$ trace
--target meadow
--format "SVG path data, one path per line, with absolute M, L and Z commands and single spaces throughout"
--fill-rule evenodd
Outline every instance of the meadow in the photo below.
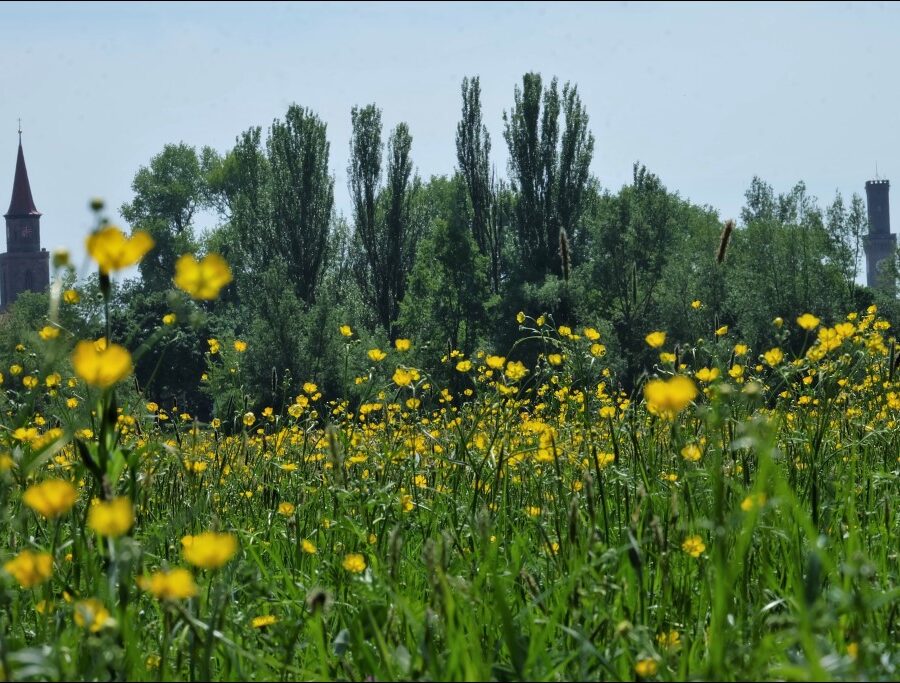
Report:
M 134 358 L 153 336 L 125 349 L 100 328 L 93 339 L 76 339 L 55 323 L 53 309 L 74 303 L 80 295 L 55 281 L 47 324 L 19 346 L 20 361 L 3 370 L 3 449 L 0 453 L 0 678 L 8 680 L 473 680 L 894 679 L 898 676 L 900 493 L 900 363 L 889 323 L 873 307 L 830 322 L 810 314 L 771 322 L 781 346 L 750 348 L 723 326 L 691 344 L 672 345 L 663 329 L 641 331 L 659 359 L 632 390 L 624 392 L 597 329 L 561 325 L 539 312 L 519 313 L 520 343 L 539 350 L 526 365 L 512 349 L 445 355 L 455 381 L 444 387 L 406 360 L 421 338 L 397 339 L 391 348 L 367 348 L 348 325 L 321 331 L 342 339 L 347 357 L 365 358 L 369 372 L 346 378 L 363 396 L 355 401 L 326 398 L 310 378 L 278 408 L 248 402 L 201 422 L 187 407 L 155 404 L 130 385 Z M 111 273 L 140 261 L 153 242 L 106 227 L 93 234 L 87 247 L 99 266 L 101 292 Z M 231 278 L 227 263 L 212 255 L 178 260 L 176 288 L 198 300 L 214 299 Z M 206 367 L 197 369 L 197 382 L 239 382 L 242 355 L 255 340 L 216 338 L 207 341 Z M 182 324 L 171 314 L 157 324 L 161 330 Z M 800 339 L 803 353 L 784 352 Z

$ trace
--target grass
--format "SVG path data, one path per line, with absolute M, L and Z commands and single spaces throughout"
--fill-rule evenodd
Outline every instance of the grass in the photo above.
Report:
M 390 379 L 405 357 L 394 351 L 364 379 L 371 392 L 361 404 L 328 403 L 308 386 L 292 413 L 219 416 L 218 429 L 133 400 L 118 414 L 114 390 L 62 383 L 61 388 L 24 390 L 18 377 L 8 379 L 6 449 L 0 480 L 0 560 L 7 562 L 27 547 L 53 554 L 52 576 L 32 588 L 23 587 L 7 572 L 0 575 L 0 666 L 7 679 L 263 680 L 408 679 L 475 680 L 894 679 L 898 674 L 900 401 L 893 349 L 873 311 L 857 317 L 829 348 L 825 334 L 802 357 L 771 367 L 759 359 L 765 348 L 735 357 L 730 339 L 698 344 L 679 373 L 691 375 L 703 365 L 720 370 L 695 399 L 669 418 L 650 412 L 640 393 L 625 397 L 583 336 L 527 321 L 525 333 L 565 359 L 557 368 L 542 358 L 515 382 L 477 355 L 449 400 L 425 373 L 405 387 Z M 238 538 L 238 552 L 217 569 L 191 567 L 199 592 L 186 600 L 158 600 L 138 580 L 162 568 L 187 567 L 182 538 L 210 530 L 228 531 Z M 79 495 L 73 508 L 48 520 L 22 502 L 23 491 L 46 478 L 72 481 Z M 134 527 L 118 537 L 100 535 L 86 523 L 92 500 L 126 495 L 134 505 Z M 365 570 L 352 572 L 343 563 L 354 552 L 364 556 Z M 229 370 L 221 355 L 209 357 L 212 372 Z M 677 371 L 663 362 L 652 371 L 665 378 Z M 689 443 L 699 450 L 696 462 L 681 454 Z M 109 617 L 83 606 L 91 598 Z

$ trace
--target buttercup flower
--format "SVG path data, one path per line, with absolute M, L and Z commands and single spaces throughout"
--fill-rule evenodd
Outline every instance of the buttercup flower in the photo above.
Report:
M 82 341 L 78 342 L 72 355 L 72 363 L 76 373 L 79 377 L 90 385 L 105 389 L 110 387 L 130 375 L 133 369 L 131 356 L 127 349 L 116 344 L 107 344 L 104 338 L 101 342 Z
M 154 246 L 154 241 L 148 232 L 139 230 L 134 232 L 131 237 L 127 237 L 116 226 L 108 225 L 89 235 L 86 241 L 87 250 L 93 259 L 98 263 L 101 273 L 108 274 L 138 264 L 143 258 Z
M 205 300 L 212 300 L 218 297 L 221 289 L 232 281 L 232 274 L 230 268 L 225 260 L 217 254 L 209 254 L 199 261 L 191 254 L 186 254 L 177 259 L 174 280 L 175 285 L 196 299 Z

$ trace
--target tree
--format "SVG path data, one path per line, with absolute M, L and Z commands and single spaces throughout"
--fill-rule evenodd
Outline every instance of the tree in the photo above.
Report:
M 834 238 L 846 231 L 846 215 L 842 205 L 832 205 L 827 221 L 801 181 L 788 192 L 776 195 L 772 187 L 755 177 L 746 195 L 747 204 L 741 212 L 746 224 L 734 234 L 729 252 L 730 267 L 727 276 L 726 308 L 743 340 L 758 348 L 774 342 L 771 320 L 777 315 L 789 321 L 806 312 L 812 312 L 826 321 L 841 318 L 852 305 L 856 294 L 848 291 L 844 258 Z
M 175 262 L 181 254 L 195 250 L 194 221 L 197 212 L 209 205 L 210 198 L 207 179 L 208 174 L 218 161 L 216 151 L 205 147 L 199 156 L 194 148 L 183 143 L 165 145 L 162 151 L 152 158 L 149 165 L 138 170 L 131 185 L 135 195 L 132 201 L 122 205 L 120 213 L 134 228 L 149 232 L 156 242 L 155 248 L 144 258 L 139 267 L 145 286 L 151 289 L 161 289 L 170 286 Z
M 405 123 L 399 124 L 389 138 L 387 148 L 388 167 L 385 187 L 381 187 L 382 170 L 381 113 L 373 104 L 360 109 L 354 106 L 351 113 L 352 127 L 350 163 L 348 167 L 349 186 L 353 204 L 354 232 L 354 270 L 362 295 L 374 312 L 378 322 L 393 340 L 396 336 L 394 326 L 405 291 L 407 278 L 413 266 L 417 244 L 421 231 L 412 203 L 421 184 L 413 172 L 410 154 L 412 138 Z
M 593 153 L 594 139 L 588 128 L 588 116 L 575 87 L 566 82 L 560 99 L 556 78 L 545 91 L 539 74 L 529 73 L 524 76 L 522 89 L 515 87 L 515 102 L 511 111 L 504 114 L 504 135 L 510 152 L 509 167 L 514 190 L 517 194 L 515 208 L 518 243 L 526 280 L 540 280 L 547 273 L 563 276 L 563 264 L 560 254 L 561 232 L 571 236 L 580 228 L 579 222 L 584 209 L 583 200 L 589 177 L 589 168 Z M 560 138 L 559 112 L 563 113 L 564 127 Z
M 504 223 L 495 186 L 494 175 L 490 169 L 490 158 L 491 143 L 488 131 L 482 120 L 479 77 L 464 78 L 462 82 L 462 115 L 457 127 L 456 144 L 458 169 L 465 181 L 471 215 L 470 221 L 472 235 L 480 252 L 487 257 L 490 288 L 494 294 L 500 291 Z
M 849 209 L 845 207 L 843 198 L 838 191 L 834 200 L 826 211 L 826 220 L 825 225 L 830 242 L 832 260 L 842 273 L 846 283 L 848 297 L 853 298 L 856 287 L 856 279 L 859 273 L 859 263 L 862 240 L 867 230 L 868 220 L 865 205 L 860 195 L 853 193 Z
M 620 347 L 629 353 L 629 379 L 651 359 L 645 356 L 644 336 L 653 329 L 659 329 L 665 318 L 661 303 L 666 292 L 663 276 L 675 249 L 688 232 L 688 226 L 708 223 L 708 218 L 667 190 L 658 177 L 639 164 L 634 163 L 632 184 L 622 188 L 618 195 L 607 193 L 591 204 L 593 212 L 590 218 L 590 236 L 586 243 L 590 258 L 578 268 L 577 283 L 579 293 L 577 297 L 579 318 L 597 314 L 612 322 Z M 713 261 L 713 249 L 704 249 L 696 241 L 691 259 Z M 680 256 L 687 257 L 689 249 L 685 248 Z
M 417 348 L 421 357 L 430 367 L 437 367 L 448 346 L 469 353 L 473 351 L 485 329 L 487 307 L 491 299 L 487 279 L 486 257 L 480 251 L 468 225 L 465 180 L 458 174 L 451 179 L 433 177 L 423 192 L 432 195 L 434 202 L 444 204 L 441 210 L 433 212 L 431 227 L 419 250 L 409 281 L 409 286 L 401 308 L 400 327 L 423 341 Z
M 274 120 L 267 143 L 269 165 L 271 176 L 271 202 L 272 218 L 269 237 L 276 255 L 282 258 L 286 265 L 288 278 L 300 299 L 308 303 L 314 302 L 316 288 L 320 280 L 333 211 L 334 197 L 333 191 L 334 181 L 328 170 L 329 148 L 326 133 L 326 124 L 310 110 L 293 105 L 288 110 L 284 121 Z
M 277 119 L 273 122 L 263 148 L 261 128 L 251 128 L 240 136 L 213 178 L 212 187 L 221 196 L 220 209 L 227 224 L 223 234 L 215 239 L 232 263 L 238 280 L 265 271 L 277 261 L 283 265 L 284 280 L 300 300 L 308 304 L 313 303 L 324 272 L 330 231 L 334 215 L 334 180 L 328 168 L 329 149 L 326 125 L 313 111 L 291 104 L 283 121 Z

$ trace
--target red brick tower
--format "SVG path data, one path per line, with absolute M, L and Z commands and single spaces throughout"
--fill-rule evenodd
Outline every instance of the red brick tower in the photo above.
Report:
M 5 215 L 6 227 L 7 253 L 0 254 L 0 308 L 5 311 L 23 291 L 43 291 L 49 286 L 49 253 L 40 246 L 40 213 L 37 209 L 33 199 L 23 153 L 20 129 L 18 151 L 11 202 Z

